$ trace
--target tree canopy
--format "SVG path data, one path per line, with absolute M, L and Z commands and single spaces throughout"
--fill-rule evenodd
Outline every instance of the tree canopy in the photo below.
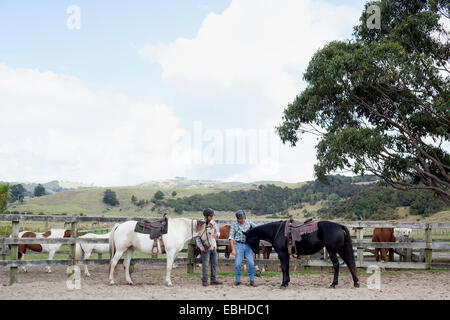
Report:
M 118 200 L 117 199 L 116 193 L 110 189 L 106 189 L 104 193 L 103 200 L 104 203 L 113 206 L 119 205 L 120 204 Z
M 40 184 L 38 184 L 34 189 L 34 196 L 37 197 L 43 196 L 47 194 L 46 193 L 45 187 Z
M 0 184 L 0 213 L 3 213 L 5 210 L 7 206 L 8 202 L 10 198 L 10 185 L 8 184 L 2 184 L 4 183 Z
M 13 185 L 10 190 L 11 200 L 9 201 L 13 202 L 17 201 L 21 203 L 22 203 L 26 192 L 26 190 L 23 186 L 22 184 L 15 184 L 17 185 Z
M 359 175 L 369 172 L 381 178 L 388 184 L 400 190 L 427 189 L 441 196 L 446 202 L 450 202 L 450 157 L 448 147 L 450 132 L 450 61 L 449 31 L 444 28 L 444 20 L 449 20 L 449 2 L 438 0 L 382 0 L 367 3 L 359 24 L 354 30 L 353 39 L 346 41 L 333 41 L 314 54 L 304 75 L 308 85 L 285 109 L 281 124 L 276 129 L 283 142 L 295 146 L 304 132 L 318 135 L 317 155 L 318 163 L 314 166 L 315 176 L 325 183 L 327 175 L 338 170 L 350 170 Z M 381 12 L 381 29 L 369 29 L 366 24 L 368 16 L 366 10 L 371 5 L 377 5 Z

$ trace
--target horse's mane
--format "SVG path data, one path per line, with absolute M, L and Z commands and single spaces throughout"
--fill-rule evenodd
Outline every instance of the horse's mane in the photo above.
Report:
M 260 225 L 255 227 L 248 231 L 253 236 L 257 236 L 261 234 L 261 232 L 265 231 L 267 229 L 271 228 L 275 226 L 278 226 L 285 221 L 282 220 L 277 221 L 271 222 L 264 224 Z

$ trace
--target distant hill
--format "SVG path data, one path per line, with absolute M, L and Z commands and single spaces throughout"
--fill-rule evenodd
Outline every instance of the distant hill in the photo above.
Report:
M 166 189 L 185 189 L 208 188 L 214 188 L 227 190 L 234 189 L 238 190 L 241 189 L 251 189 L 256 187 L 262 184 L 264 185 L 271 184 L 282 187 L 286 187 L 295 188 L 299 186 L 305 182 L 297 183 L 290 183 L 279 181 L 259 181 L 247 183 L 243 182 L 226 182 L 214 180 L 190 180 L 183 178 L 178 177 L 174 179 L 160 180 L 150 181 L 142 183 L 137 185 L 139 187 L 153 188 Z
M 47 193 L 51 194 L 59 192 L 79 189 L 92 188 L 95 186 L 81 183 L 73 182 L 68 182 L 55 180 L 40 184 L 45 188 Z M 34 192 L 34 188 L 40 183 L 34 182 L 6 182 L 0 181 L 0 183 L 8 183 L 11 185 L 21 184 L 30 195 Z

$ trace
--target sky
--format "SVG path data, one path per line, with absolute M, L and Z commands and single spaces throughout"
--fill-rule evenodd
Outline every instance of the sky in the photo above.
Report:
M 0 134 L 3 138 L 0 142 L 0 181 L 21 181 L 46 182 L 52 180 L 73 181 L 105 186 L 132 185 L 151 180 L 167 179 L 179 176 L 195 179 L 210 179 L 228 181 L 246 181 L 277 180 L 295 182 L 313 179 L 316 138 L 305 135 L 295 148 L 282 144 L 275 132 L 275 127 L 280 124 L 283 110 L 305 86 L 302 76 L 312 55 L 329 41 L 349 39 L 364 7 L 365 1 L 262 0 L 76 1 L 1 1 L 0 6 Z

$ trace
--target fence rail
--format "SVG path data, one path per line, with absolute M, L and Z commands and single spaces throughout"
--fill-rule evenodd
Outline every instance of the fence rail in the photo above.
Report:
M 118 223 L 130 220 L 141 220 L 146 217 L 104 217 L 82 216 L 51 216 L 19 215 L 0 215 L 0 221 L 12 222 L 12 235 L 8 238 L 0 238 L 0 245 L 3 261 L 0 261 L 0 267 L 10 267 L 10 284 L 17 282 L 17 272 L 19 266 L 42 266 L 88 264 L 104 265 L 109 263 L 109 259 L 101 259 L 101 255 L 96 259 L 79 260 L 75 259 L 75 243 L 108 243 L 109 239 L 79 238 L 78 233 L 94 232 L 99 230 L 107 232 L 108 228 L 78 230 L 78 223 L 87 222 L 95 222 Z M 432 242 L 431 229 L 450 229 L 450 223 L 442 223 L 438 222 L 430 223 L 410 222 L 406 223 L 396 222 L 382 222 L 357 221 L 355 222 L 337 222 L 343 225 L 357 230 L 356 241 L 353 241 L 353 246 L 357 248 L 357 256 L 356 263 L 357 267 L 366 267 L 377 265 L 385 268 L 408 269 L 426 269 L 443 268 L 450 269 L 450 264 L 432 262 L 432 250 L 450 250 L 450 243 L 438 242 Z M 425 230 L 425 241 L 409 242 L 379 242 L 375 243 L 363 241 L 363 228 L 402 228 L 421 229 Z M 72 238 L 18 238 L 19 222 L 63 222 L 71 225 Z M 63 253 L 69 253 L 69 260 L 18 260 L 18 244 L 45 244 L 65 244 L 70 245 L 70 250 Z M 412 250 L 422 250 L 425 254 L 425 262 L 411 262 L 411 258 L 405 262 L 388 262 L 378 263 L 364 260 L 364 249 L 382 248 L 405 249 L 411 255 Z M 187 272 L 193 272 L 196 263 L 201 263 L 201 259 L 194 257 L 195 241 L 189 241 L 187 250 L 188 258 L 177 258 L 174 263 L 187 265 Z M 291 259 L 289 264 L 298 266 L 311 267 L 332 267 L 331 263 L 327 260 L 325 252 L 323 260 L 310 259 L 308 255 L 303 259 Z M 166 259 L 154 258 L 139 258 L 131 260 L 133 264 L 166 264 Z M 267 265 L 279 265 L 279 259 L 256 259 L 255 262 Z M 11 246 L 10 252 L 11 260 L 5 260 L 6 246 Z M 230 264 L 234 263 L 232 259 L 219 258 L 219 263 Z M 221 239 L 216 242 L 221 247 L 229 244 L 228 239 Z M 274 221 L 276 220 L 254 220 L 253 222 L 258 225 Z M 220 224 L 230 224 L 235 220 L 215 220 Z M 270 245 L 270 243 L 262 241 L 266 245 Z

